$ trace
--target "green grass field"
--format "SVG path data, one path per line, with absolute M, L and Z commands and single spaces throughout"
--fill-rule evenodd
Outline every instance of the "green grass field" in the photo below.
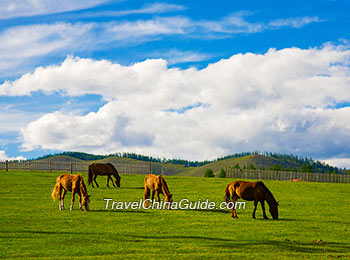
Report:
M 97 177 L 100 188 L 87 187 L 91 198 L 91 211 L 85 213 L 78 210 L 77 197 L 72 213 L 69 209 L 71 195 L 66 196 L 64 211 L 58 211 L 58 202 L 51 199 L 51 192 L 59 173 L 31 172 L 0 172 L 0 258 L 7 259 L 23 258 L 30 259 L 113 259 L 117 258 L 134 259 L 157 259 L 161 258 L 180 259 L 188 258 L 229 259 L 294 259 L 298 258 L 311 259 L 350 259 L 350 184 L 340 184 L 270 181 L 264 181 L 280 204 L 279 221 L 263 220 L 260 204 L 258 207 L 256 220 L 251 218 L 253 203 L 247 202 L 245 210 L 238 210 L 239 219 L 232 219 L 228 211 L 216 210 L 106 210 L 104 198 L 111 198 L 115 201 L 138 201 L 143 195 L 143 175 L 122 175 L 121 188 L 106 188 L 106 177 Z M 233 179 L 186 177 L 172 177 L 164 176 L 176 201 L 186 198 L 192 201 L 208 199 L 219 203 L 223 200 L 225 186 Z M 86 183 L 86 175 L 83 174 Z

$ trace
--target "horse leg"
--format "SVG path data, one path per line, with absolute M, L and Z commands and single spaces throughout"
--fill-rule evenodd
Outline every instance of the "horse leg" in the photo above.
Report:
M 260 201 L 262 207 L 263 213 L 263 215 L 264 219 L 268 219 L 268 218 L 265 211 L 264 200 Z
M 97 175 L 94 175 L 93 181 L 94 181 L 97 187 L 99 187 L 98 183 L 96 181 Z
M 71 203 L 70 210 L 73 211 L 73 208 L 75 196 L 75 192 L 73 189 L 72 194 L 72 199 Z
M 81 203 L 81 199 L 82 195 L 80 194 L 78 194 L 79 198 L 79 206 L 81 211 L 83 211 L 82 204 Z
M 111 176 L 107 175 L 107 186 L 109 189 L 109 183 L 110 177 Z M 113 182 L 113 181 L 112 180 L 112 182 Z
M 94 176 L 94 174 L 91 180 L 92 188 L 94 188 L 94 179 L 93 181 Z
M 149 190 L 147 186 L 145 186 L 144 195 L 144 201 L 146 201 L 145 206 L 146 207 L 148 207 L 149 203 L 150 202 L 145 200 L 149 199 L 150 193 L 150 188 Z
M 255 220 L 256 219 L 255 215 L 257 207 L 258 201 L 254 201 L 254 207 L 252 216 Z
M 61 188 L 62 189 L 61 198 L 61 210 L 64 210 L 64 198 L 67 192 L 65 189 Z
M 238 218 L 238 216 L 236 212 L 236 206 L 235 201 L 236 203 L 239 198 L 237 195 L 233 194 L 231 203 L 233 203 L 233 206 L 231 212 L 231 217 L 239 219 Z
M 154 194 L 155 196 L 156 191 L 152 191 L 152 204 L 154 200 Z
M 115 185 L 116 180 L 115 176 L 113 174 L 113 176 L 115 179 L 115 180 L 114 182 L 111 176 L 110 177 L 111 181 L 113 185 L 113 187 L 117 187 Z
M 59 210 L 62 210 L 62 204 L 61 206 L 62 202 L 61 204 L 62 196 L 62 188 L 60 184 L 59 186 Z
M 157 201 L 160 202 L 160 199 L 159 194 L 161 193 L 157 192 L 156 193 L 157 197 Z
M 237 218 L 238 220 L 237 212 L 236 214 L 236 209 L 234 208 L 232 208 L 231 213 L 231 217 L 233 218 Z

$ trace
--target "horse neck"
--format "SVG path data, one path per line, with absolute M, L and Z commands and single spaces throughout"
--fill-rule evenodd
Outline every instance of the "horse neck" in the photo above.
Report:
M 165 196 L 170 196 L 170 193 L 168 189 L 167 185 L 164 180 L 163 178 L 160 178 L 161 185 L 162 191 Z
M 80 183 L 80 190 L 81 196 L 86 197 L 87 195 L 87 190 L 85 185 L 83 181 Z
M 277 202 L 271 192 L 265 187 L 264 186 L 266 196 L 265 197 L 266 202 L 268 203 L 270 207 L 273 206 L 277 205 Z

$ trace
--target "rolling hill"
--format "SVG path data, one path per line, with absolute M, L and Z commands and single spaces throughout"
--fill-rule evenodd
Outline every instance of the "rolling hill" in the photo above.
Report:
M 256 153 L 245 153 L 219 158 L 213 161 L 199 162 L 192 162 L 184 160 L 163 160 L 156 158 L 133 154 L 117 155 L 105 155 L 107 156 L 70 152 L 63 152 L 65 153 L 54 155 L 48 155 L 38 159 L 41 161 L 46 161 L 68 163 L 92 163 L 96 162 L 107 163 L 137 165 L 145 165 L 152 164 L 152 170 L 154 174 L 174 175 L 203 176 L 206 169 L 212 169 L 215 174 L 222 168 L 233 167 L 238 164 L 240 168 L 248 168 L 251 164 L 257 169 L 268 169 L 272 166 L 278 165 L 284 169 L 288 168 L 292 169 L 294 168 L 299 169 L 304 164 L 310 164 L 315 172 L 335 171 L 338 173 L 347 172 L 311 159 L 289 155 L 269 154 L 264 155 Z M 193 165 L 198 165 L 198 167 L 194 167 Z

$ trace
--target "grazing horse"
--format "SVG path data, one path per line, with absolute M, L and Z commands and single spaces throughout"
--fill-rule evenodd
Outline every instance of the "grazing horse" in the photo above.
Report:
M 83 210 L 82 205 L 87 212 L 89 209 L 90 197 L 87 193 L 87 189 L 83 179 L 82 175 L 77 175 L 63 174 L 58 177 L 52 193 L 52 197 L 55 201 L 58 195 L 59 197 L 59 210 L 64 210 L 64 198 L 67 192 L 67 191 L 72 192 L 72 200 L 70 208 L 71 212 L 73 210 L 73 206 L 76 192 L 79 197 L 79 205 L 81 210 Z
M 260 202 L 262 207 L 264 219 L 268 219 L 267 214 L 266 216 L 264 203 L 265 199 L 269 205 L 269 210 L 273 218 L 274 219 L 278 219 L 278 203 L 270 191 L 265 185 L 262 181 L 254 182 L 239 181 L 235 181 L 229 184 L 228 184 L 225 190 L 225 194 L 224 198 L 227 203 L 236 202 L 240 198 L 249 201 L 254 201 L 254 208 L 252 216 L 255 220 L 255 214 L 258 202 Z M 235 208 L 233 208 L 230 215 L 234 218 L 238 218 Z
M 162 175 L 157 176 L 153 174 L 150 174 L 145 177 L 144 182 L 145 189 L 144 192 L 144 201 L 150 197 L 150 191 L 152 191 L 152 201 L 154 201 L 154 195 L 156 192 L 158 202 L 160 202 L 160 199 L 159 194 L 163 194 L 165 198 L 165 202 L 167 202 L 167 206 L 169 210 L 171 208 L 171 204 L 173 200 L 172 198 L 172 194 L 170 194 L 167 184 L 164 179 Z M 146 201 L 145 206 L 148 207 L 149 201 Z
M 120 177 L 118 172 L 114 166 L 110 163 L 94 163 L 88 166 L 88 185 L 92 184 L 93 189 L 94 187 L 93 180 L 98 188 L 99 187 L 98 183 L 96 181 L 97 175 L 106 175 L 108 176 L 107 181 L 107 187 L 109 187 L 109 180 L 111 180 L 114 187 L 116 183 L 117 187 L 120 187 L 120 181 L 121 177 Z M 115 179 L 115 183 L 114 185 L 113 179 L 112 181 L 111 175 L 113 175 Z

